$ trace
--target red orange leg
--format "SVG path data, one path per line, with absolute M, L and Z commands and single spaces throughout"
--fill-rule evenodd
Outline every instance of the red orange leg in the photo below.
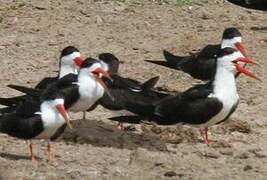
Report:
M 83 114 L 83 120 L 86 120 L 86 111 L 84 111 Z
M 124 130 L 124 127 L 122 122 L 118 122 L 118 125 L 117 126 L 119 130 Z
M 201 135 L 205 144 L 209 145 L 215 143 L 215 141 L 209 140 L 208 137 L 208 128 L 204 128 L 206 129 L 203 131 L 201 131 Z
M 30 160 L 34 162 L 35 161 L 37 161 L 37 159 L 33 154 L 33 149 L 32 142 L 30 142 L 29 146 L 31 157 L 30 155 Z
M 48 142 L 47 146 L 48 158 L 50 161 L 53 157 L 53 154 L 51 152 L 51 146 L 49 142 Z

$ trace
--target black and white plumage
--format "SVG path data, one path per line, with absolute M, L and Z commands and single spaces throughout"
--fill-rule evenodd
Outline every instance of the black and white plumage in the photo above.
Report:
M 22 104 L 17 106 L 14 112 L 0 117 L 0 132 L 8 134 L 19 138 L 28 139 L 54 139 L 63 132 L 66 127 L 66 122 L 71 127 L 68 115 L 65 109 L 68 109 L 75 112 L 80 111 L 85 111 L 97 101 L 104 93 L 105 84 L 101 79 L 102 76 L 108 76 L 108 73 L 103 70 L 99 61 L 88 58 L 81 64 L 81 68 L 78 75 L 69 74 L 50 84 L 48 86 L 45 90 L 41 91 L 34 90 L 32 95 L 30 91 L 28 94 L 28 98 L 22 102 Z M 32 146 L 30 143 L 31 156 L 32 160 L 36 160 L 32 152 Z M 50 154 L 50 143 L 48 149 Z
M 109 94 L 105 93 L 103 97 L 99 99 L 97 103 L 101 105 L 105 108 L 114 111 L 124 110 L 125 102 L 137 102 L 143 104 L 149 104 L 157 101 L 168 95 L 167 92 L 157 92 L 152 89 L 159 80 L 158 76 L 150 79 L 143 83 L 141 83 L 133 79 L 129 78 L 122 77 L 118 72 L 119 59 L 110 53 L 103 53 L 99 55 L 102 66 L 106 71 L 110 73 L 110 77 L 112 78 L 112 82 L 104 79 L 106 83 L 112 98 Z M 119 130 L 124 128 L 122 123 L 119 123 L 118 126 Z
M 46 96 L 56 91 L 60 96 L 64 97 L 65 103 L 65 107 L 70 111 L 76 112 L 85 111 L 95 104 L 96 101 L 103 96 L 106 86 L 102 78 L 104 76 L 109 77 L 109 74 L 102 68 L 101 64 L 98 60 L 91 58 L 87 58 L 81 65 L 80 70 L 78 75 L 70 74 L 65 76 L 49 86 L 42 94 L 41 98 L 46 100 Z
M 227 28 L 223 33 L 221 44 L 215 45 L 208 45 L 199 52 L 186 57 L 180 56 L 176 56 L 167 51 L 163 50 L 163 54 L 166 60 L 167 61 L 148 61 L 150 62 L 158 64 L 179 70 L 183 71 L 189 74 L 194 78 L 202 80 L 210 80 L 214 77 L 216 70 L 216 57 L 221 48 L 229 47 L 237 49 L 246 57 L 249 57 L 242 43 L 242 36 L 240 32 L 235 28 Z
M 19 105 L 16 108 L 14 112 L 1 116 L 0 117 L 0 132 L 15 137 L 27 140 L 36 139 L 46 139 L 53 140 L 57 138 L 64 130 L 68 123 L 70 126 L 68 115 L 65 109 L 64 104 L 64 99 L 55 96 L 55 98 L 49 98 L 45 101 L 41 101 L 38 97 L 30 97 L 25 100 Z M 48 159 L 52 158 L 51 149 L 49 142 L 47 147 L 48 151 Z M 30 143 L 31 160 L 36 160 L 35 156 L 33 155 L 32 144 Z
M 153 121 L 159 124 L 166 125 L 171 125 L 179 123 L 184 123 L 198 126 L 201 130 L 205 143 L 208 144 L 212 141 L 208 141 L 207 133 L 208 127 L 225 121 L 235 110 L 239 101 L 239 97 L 235 82 L 235 74 L 237 71 L 257 79 L 257 77 L 243 68 L 238 62 L 251 63 L 256 63 L 243 57 L 241 53 L 232 48 L 224 48 L 219 51 L 217 55 L 217 63 L 215 77 L 211 82 L 203 85 L 198 85 L 174 96 L 167 97 L 156 103 L 146 106 L 135 103 L 129 103 L 126 105 L 126 109 L 132 112 L 142 116 L 148 117 L 150 121 Z
M 83 61 L 84 60 L 80 57 L 80 53 L 79 51 L 76 47 L 70 46 L 66 46 L 62 51 L 60 57 L 59 68 L 59 72 L 57 76 L 55 77 L 47 77 L 43 79 L 36 85 L 34 89 L 41 90 L 45 89 L 48 85 L 52 83 L 66 75 L 71 73 L 72 74 L 78 74 L 79 67 Z M 22 101 L 30 97 L 26 95 L 22 95 L 24 96 L 19 96 L 8 98 L 0 98 L 0 104 L 7 106 L 10 110 L 10 112 Z M 13 85 L 8 85 L 8 87 L 15 89 L 19 91 L 24 91 L 25 87 L 21 86 Z

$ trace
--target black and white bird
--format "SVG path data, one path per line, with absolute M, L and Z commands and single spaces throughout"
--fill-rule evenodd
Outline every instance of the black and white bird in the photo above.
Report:
M 159 76 L 150 79 L 143 83 L 141 83 L 133 79 L 129 78 L 125 78 L 118 74 L 119 63 L 119 59 L 110 53 L 101 53 L 99 57 L 102 67 L 109 73 L 111 78 L 112 78 L 112 82 L 108 81 L 109 80 L 105 81 L 110 92 L 111 96 L 109 94 L 105 93 L 103 97 L 99 99 L 100 100 L 96 102 L 105 108 L 114 111 L 119 111 L 124 109 L 125 102 L 137 102 L 143 104 L 149 104 L 157 101 L 168 95 L 169 92 L 161 92 L 153 90 L 154 86 L 159 81 Z M 118 125 L 118 129 L 124 130 L 123 123 L 119 122 Z
M 0 132 L 16 137 L 24 139 L 54 139 L 63 132 L 66 127 L 66 123 L 72 128 L 66 109 L 76 112 L 87 110 L 91 106 L 100 98 L 103 96 L 106 86 L 101 78 L 105 75 L 109 77 L 108 73 L 101 68 L 101 63 L 97 60 L 87 58 L 82 64 L 78 75 L 73 74 L 69 74 L 52 83 L 50 83 L 46 89 L 42 91 L 39 91 L 39 96 L 37 91 L 32 92 L 35 94 L 28 93 L 28 98 L 15 108 L 14 112 L 0 117 Z M 32 144 L 30 143 L 31 160 L 35 160 L 32 150 Z M 50 149 L 51 147 L 48 142 L 48 153 L 50 159 L 52 157 Z
M 235 28 L 226 28 L 223 33 L 221 44 L 215 45 L 208 45 L 199 52 L 198 53 L 183 57 L 184 56 L 176 56 L 164 50 L 163 54 L 166 60 L 167 61 L 147 61 L 158 64 L 179 70 L 183 71 L 189 74 L 194 78 L 202 80 L 210 80 L 214 77 L 216 70 L 216 57 L 220 49 L 228 47 L 234 48 L 238 50 L 248 59 L 248 54 L 244 47 L 242 43 L 242 36 L 240 32 Z M 245 63 L 240 63 L 243 65 Z
M 228 119 L 231 114 L 235 111 L 239 101 L 239 97 L 235 82 L 235 76 L 236 72 L 243 73 L 251 77 L 258 79 L 258 78 L 239 64 L 240 62 L 256 64 L 254 61 L 244 58 L 240 52 L 232 48 L 223 48 L 217 54 L 217 61 L 215 77 L 212 81 L 204 85 L 198 85 L 174 96 L 167 97 L 156 103 L 149 105 L 141 105 L 137 103 L 128 103 L 125 108 L 130 111 L 139 115 L 147 117 L 151 121 L 164 125 L 173 125 L 179 123 L 183 123 L 200 126 L 201 134 L 206 144 L 213 142 L 209 140 L 207 135 L 208 127 L 222 122 Z
M 24 100 L 21 104 L 17 106 L 14 112 L 1 116 L 0 117 L 0 133 L 4 133 L 9 135 L 15 137 L 26 140 L 39 139 L 44 139 L 53 140 L 57 138 L 64 130 L 67 124 L 72 128 L 69 121 L 69 118 L 64 106 L 64 99 L 59 96 L 53 95 L 55 96 L 47 96 L 45 100 L 41 100 L 37 97 L 30 97 Z M 30 158 L 32 161 L 37 160 L 33 153 L 32 143 L 30 142 L 29 148 L 30 150 Z M 52 158 L 51 147 L 49 141 L 47 147 L 48 155 L 49 160 Z
M 80 53 L 79 51 L 76 47 L 70 46 L 66 46 L 62 51 L 60 57 L 59 68 L 59 72 L 57 76 L 55 77 L 47 77 L 43 79 L 36 85 L 34 89 L 41 90 L 45 89 L 48 85 L 63 77 L 68 74 L 78 74 L 79 67 L 83 61 L 84 60 L 80 57 Z M 27 94 L 22 96 L 18 96 L 9 98 L 0 98 L 0 104 L 10 107 L 10 111 L 11 110 L 24 100 L 28 98 Z M 10 87 L 17 90 L 24 92 L 25 87 L 23 86 L 11 85 L 7 85 Z
M 102 79 L 104 76 L 110 78 L 109 74 L 102 68 L 100 61 L 92 58 L 87 58 L 82 63 L 78 75 L 73 74 L 69 74 L 60 79 L 54 83 L 50 84 L 47 89 L 42 92 L 41 98 L 54 92 L 58 92 L 56 93 L 61 95 L 60 96 L 64 97 L 65 106 L 68 111 L 77 112 L 83 112 L 87 110 L 96 103 L 96 101 L 100 99 L 104 94 L 105 88 L 107 91 L 106 85 Z M 29 95 L 32 92 L 28 92 Z

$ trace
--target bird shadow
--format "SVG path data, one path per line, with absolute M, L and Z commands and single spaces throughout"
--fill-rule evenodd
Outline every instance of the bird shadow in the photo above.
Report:
M 0 157 L 11 160 L 29 160 L 30 159 L 29 156 L 19 155 L 15 154 L 5 153 L 1 152 L 3 153 L 0 153 Z
M 165 144 L 159 137 L 141 133 L 139 132 L 126 131 L 118 130 L 116 123 L 112 124 L 111 122 L 108 123 L 103 121 L 91 120 L 75 120 L 73 124 L 74 128 L 72 131 L 68 127 L 61 137 L 58 138 L 57 141 L 64 141 L 67 143 L 86 144 L 90 144 L 94 146 L 101 147 L 111 147 L 121 149 L 126 149 L 133 150 L 140 147 L 147 149 L 151 151 L 167 151 L 167 148 Z
M 254 31 L 257 31 L 265 33 L 267 32 L 267 26 L 262 26 L 256 27 L 258 26 L 252 26 L 250 29 Z
M 229 0 L 227 1 L 238 6 L 240 6 L 244 8 L 252 9 L 257 10 L 267 11 L 267 3 L 262 0 L 261 2 L 254 4 L 248 4 L 244 2 L 246 1 L 242 0 Z

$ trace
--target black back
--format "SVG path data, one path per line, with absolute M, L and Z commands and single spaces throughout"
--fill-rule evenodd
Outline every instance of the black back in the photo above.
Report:
M 168 94 L 167 93 L 157 92 L 151 89 L 155 86 L 155 85 L 159 79 L 158 75 L 157 77 L 152 78 L 147 81 L 144 83 L 139 85 L 139 89 L 132 89 L 128 87 L 130 86 L 123 86 L 119 83 L 115 83 L 108 86 L 110 92 L 113 96 L 115 100 L 113 100 L 105 93 L 103 97 L 98 101 L 100 105 L 101 105 L 106 108 L 112 110 L 120 110 L 124 109 L 126 101 L 127 102 L 129 102 L 143 104 L 150 104 L 158 101 L 164 97 L 168 96 Z
M 217 53 L 220 49 L 220 45 L 208 45 L 200 52 L 191 56 L 179 57 L 181 56 L 176 56 L 167 51 L 163 52 L 165 58 L 168 64 L 169 64 L 177 69 L 185 72 L 189 74 L 194 78 L 196 78 L 202 80 L 210 80 L 214 77 L 216 70 L 216 55 Z
M 57 81 L 49 85 L 43 92 L 40 98 L 42 99 L 40 100 L 46 100 L 58 98 L 63 98 L 65 107 L 67 109 L 73 105 L 79 98 L 80 97 L 78 92 L 77 77 L 79 76 L 72 74 L 68 74 Z
M 43 126 L 40 115 L 33 113 L 40 111 L 40 109 L 41 101 L 37 98 L 29 98 L 19 105 L 14 112 L 0 117 L 0 131 L 14 137 L 26 139 L 30 139 L 36 136 L 43 131 Z
M 213 116 L 220 112 L 223 106 L 221 102 L 216 98 L 208 98 L 208 95 L 212 92 L 212 88 L 211 83 L 207 83 L 209 84 L 195 86 L 182 93 L 180 93 L 175 96 L 170 96 L 163 99 L 157 103 L 153 105 L 154 104 L 148 105 L 142 105 L 134 103 L 130 103 L 126 104 L 126 109 L 132 112 L 149 118 L 149 120 L 154 121 L 159 124 L 168 125 L 179 123 L 197 124 L 201 124 L 206 122 L 210 120 Z

